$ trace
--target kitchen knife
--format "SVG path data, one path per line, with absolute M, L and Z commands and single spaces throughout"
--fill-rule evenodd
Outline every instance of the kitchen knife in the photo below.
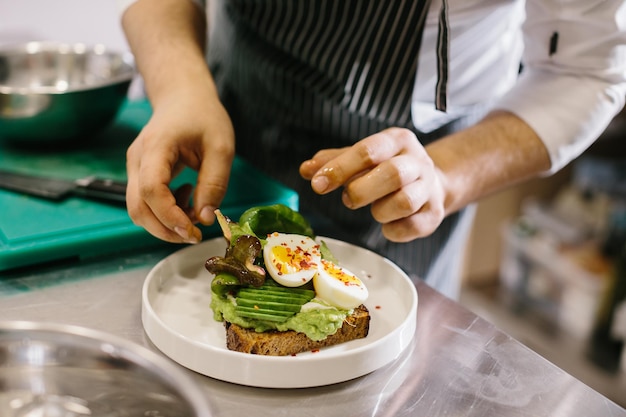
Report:
M 61 200 L 71 195 L 75 195 L 90 198 L 120 203 L 125 203 L 126 183 L 112 180 L 99 178 L 91 176 L 75 180 L 68 180 L 49 178 L 0 170 L 0 188 L 29 194 L 35 196 L 55 200 Z

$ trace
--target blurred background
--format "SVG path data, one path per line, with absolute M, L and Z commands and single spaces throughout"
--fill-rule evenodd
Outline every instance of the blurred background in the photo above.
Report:
M 34 0 L 22 0 L 18 2 L 9 0 L 0 0 L 0 43 L 10 43 L 35 40 L 50 40 L 70 42 L 83 42 L 89 44 L 102 43 L 110 47 L 128 50 L 118 17 L 117 4 L 116 0 L 60 0 L 56 1 Z
M 626 287 L 626 112 L 621 112 L 592 147 L 555 176 L 535 180 L 492 196 L 479 202 L 472 235 L 465 252 L 465 278 L 461 301 L 468 308 L 488 320 L 571 374 L 622 405 L 626 405 Z
M 465 277 L 461 300 L 466 307 L 488 320 L 571 374 L 626 408 L 626 350 L 623 346 L 626 335 L 626 135 L 626 112 L 619 115 L 596 144 L 583 155 L 554 177 L 537 179 L 479 201 L 476 221 L 465 255 Z M 26 41 L 45 40 L 102 44 L 126 52 L 128 48 L 121 29 L 116 2 L 111 0 L 20 0 L 0 0 L 0 45 Z M 130 95 L 141 94 L 140 80 L 131 85 Z

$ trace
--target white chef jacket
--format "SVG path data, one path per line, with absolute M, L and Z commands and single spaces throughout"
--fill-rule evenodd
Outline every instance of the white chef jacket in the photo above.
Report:
M 623 108 L 626 92 L 626 2 L 619 0 L 571 0 L 566 2 L 557 0 L 448 0 L 449 20 L 451 41 L 450 49 L 447 116 L 433 109 L 434 87 L 436 80 L 436 56 L 430 52 L 437 39 L 437 15 L 441 0 L 433 0 L 423 40 L 413 98 L 412 115 L 415 126 L 427 130 L 462 111 L 464 107 L 485 100 L 492 100 L 494 108 L 511 111 L 530 125 L 543 141 L 550 155 L 552 164 L 549 174 L 555 172 L 580 154 L 601 134 L 612 119 Z M 556 32 L 558 37 L 555 51 L 550 52 L 550 41 Z M 519 62 L 523 62 L 523 71 L 518 78 Z

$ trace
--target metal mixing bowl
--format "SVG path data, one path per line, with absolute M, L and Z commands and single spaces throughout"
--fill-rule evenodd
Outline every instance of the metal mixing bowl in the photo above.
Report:
M 0 415 L 10 417 L 124 417 L 128 416 L 179 417 L 209 417 L 211 413 L 205 395 L 189 376 L 171 362 L 144 347 L 102 332 L 74 326 L 28 322 L 0 322 Z
M 134 73 L 134 66 L 130 54 L 111 51 L 101 44 L 91 47 L 81 44 L 72 44 L 49 42 L 31 42 L 24 44 L 0 47 L 0 139 L 25 144 L 36 142 L 53 143 L 57 141 L 88 140 L 89 136 L 101 130 L 113 120 L 127 95 Z

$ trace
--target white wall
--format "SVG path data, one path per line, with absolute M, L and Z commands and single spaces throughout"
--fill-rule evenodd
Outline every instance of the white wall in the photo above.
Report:
M 0 44 L 5 44 L 35 40 L 49 40 L 71 42 L 81 42 L 92 45 L 98 43 L 104 44 L 111 48 L 126 51 L 128 47 L 121 28 L 118 9 L 117 0 L 0 0 Z

